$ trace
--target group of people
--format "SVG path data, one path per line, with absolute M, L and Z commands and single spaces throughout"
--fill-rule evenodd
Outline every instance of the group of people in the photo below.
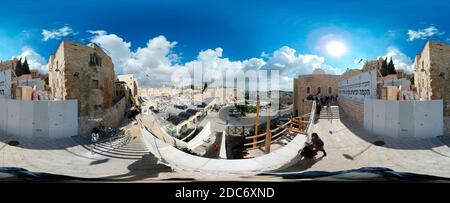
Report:
M 324 143 L 317 133 L 312 133 L 311 140 L 310 142 L 306 143 L 306 145 L 303 150 L 301 155 L 306 158 L 311 159 L 315 157 L 318 153 L 318 152 L 322 152 L 323 153 L 322 157 L 328 156 L 324 148 Z
M 316 95 L 318 96 L 313 96 L 313 100 L 317 101 L 316 102 L 316 113 L 320 115 L 321 109 L 322 111 L 323 106 L 327 106 L 328 110 L 329 109 L 332 102 L 336 102 L 337 100 L 337 95 L 335 96 L 328 96 L 320 97 L 320 95 Z
M 110 127 L 106 130 L 104 126 L 100 126 L 99 128 L 97 127 L 93 128 L 91 132 L 91 143 L 95 143 L 99 141 L 100 137 L 100 133 L 107 135 L 108 135 L 109 133 L 110 137 L 114 137 L 116 134 L 116 129 Z

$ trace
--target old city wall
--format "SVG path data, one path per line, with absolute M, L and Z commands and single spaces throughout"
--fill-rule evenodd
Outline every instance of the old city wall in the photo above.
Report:
M 67 93 L 67 97 L 64 99 L 79 98 L 79 116 L 87 116 L 92 111 L 96 111 L 101 109 L 105 110 L 111 107 L 113 103 L 113 92 L 115 77 L 112 61 L 109 56 L 102 51 L 100 47 L 95 46 L 94 48 L 87 46 L 75 43 L 65 41 L 63 42 L 64 52 L 64 66 L 65 84 Z M 96 53 L 101 59 L 101 66 L 94 65 L 90 64 L 90 54 Z M 93 87 L 93 80 L 98 81 L 98 87 Z M 78 76 L 74 76 L 75 72 L 80 74 Z
M 342 113 L 349 118 L 349 119 L 357 124 L 362 127 L 364 123 L 364 103 L 362 103 L 354 101 L 348 99 L 338 98 L 338 103 L 340 112 Z
M 99 110 L 92 112 L 87 116 L 82 116 L 78 118 L 79 128 L 79 134 L 83 135 L 84 134 L 89 134 L 94 127 L 98 127 L 101 124 L 105 125 L 105 127 L 118 127 L 124 117 L 124 113 L 129 99 L 126 95 L 116 103 L 116 104 L 109 108 L 104 110 Z
M 433 63 L 431 63 L 430 76 L 432 91 L 431 99 L 443 99 L 444 115 L 444 128 L 445 132 L 450 133 L 450 74 L 450 65 L 449 61 L 450 57 L 450 46 L 439 43 L 431 42 L 432 44 L 430 47 L 430 58 Z

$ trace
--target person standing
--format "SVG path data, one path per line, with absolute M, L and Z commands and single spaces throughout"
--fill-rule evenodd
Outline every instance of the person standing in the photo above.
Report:
M 322 107 L 319 101 L 316 105 L 316 112 L 319 116 L 321 111 L 322 109 Z

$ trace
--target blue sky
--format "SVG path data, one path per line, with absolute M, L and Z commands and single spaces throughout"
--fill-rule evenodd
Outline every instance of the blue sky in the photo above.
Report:
M 14 56 L 29 56 L 38 66 L 44 64 L 50 54 L 55 51 L 62 38 L 85 43 L 96 41 L 116 56 L 121 57 L 123 53 L 114 49 L 128 43 L 129 55 L 116 62 L 117 73 L 133 73 L 132 63 L 153 73 L 154 66 L 169 66 L 155 71 L 162 75 L 172 69 L 195 60 L 200 61 L 200 54 L 215 56 L 215 60 L 228 59 L 219 63 L 228 63 L 239 62 L 244 63 L 252 58 L 261 59 L 259 66 L 276 67 L 283 67 L 282 74 L 289 78 L 299 74 L 304 74 L 316 67 L 322 68 L 331 73 L 344 71 L 348 68 L 358 68 L 354 61 L 360 59 L 374 59 L 380 56 L 393 56 L 400 67 L 408 69 L 415 55 L 420 52 L 426 40 L 431 39 L 450 43 L 450 2 L 430 0 L 426 1 L 351 1 L 339 2 L 317 1 L 304 2 L 298 1 L 169 1 L 81 1 L 66 3 L 59 1 L 11 1 L 2 3 L 4 9 L 0 13 L 0 60 L 6 60 Z M 325 48 L 328 42 L 336 40 L 343 43 L 347 50 L 341 57 L 332 56 Z M 141 56 L 150 58 L 154 61 L 146 64 L 145 60 L 136 56 L 139 48 L 149 50 Z M 161 35 L 164 39 L 152 41 L 162 52 L 152 50 L 147 43 Z M 44 41 L 43 30 L 54 34 Z M 287 53 L 292 55 L 288 58 L 280 56 Z M 122 45 L 112 43 L 122 40 Z M 207 56 L 204 60 L 214 60 Z M 88 30 L 105 32 L 88 32 Z

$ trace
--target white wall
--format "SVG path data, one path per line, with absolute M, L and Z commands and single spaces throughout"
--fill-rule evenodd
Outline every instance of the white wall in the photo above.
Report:
M 32 101 L 22 100 L 0 99 L 0 134 L 2 135 L 6 134 L 31 138 L 60 138 L 73 136 L 78 134 L 78 123 L 77 102 L 76 100 L 54 101 Z
M 4 99 L 11 98 L 11 73 L 12 75 L 11 70 L 7 69 L 9 70 L 0 71 L 0 99 Z
M 443 134 L 443 101 L 441 100 L 422 101 L 412 100 L 399 101 L 391 100 L 365 99 L 364 102 L 364 128 L 369 131 L 375 134 L 394 138 L 405 139 L 415 138 L 416 139 L 427 138 L 439 136 Z
M 338 94 L 339 98 L 343 98 L 348 99 L 353 101 L 362 102 L 367 98 L 376 98 L 377 79 L 376 78 L 377 73 L 375 69 L 368 72 L 364 72 L 360 74 L 346 79 L 339 82 L 338 90 Z

